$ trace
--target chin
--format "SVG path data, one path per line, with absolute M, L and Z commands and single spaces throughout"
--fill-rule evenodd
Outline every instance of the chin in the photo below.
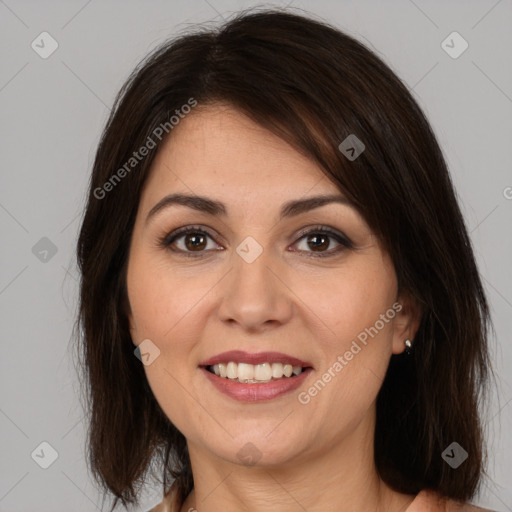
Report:
M 294 435 L 288 431 L 284 432 L 280 435 L 273 433 L 271 429 L 263 429 L 260 431 L 252 432 L 251 435 L 246 434 L 236 436 L 222 446 L 216 443 L 212 446 L 206 447 L 218 457 L 223 459 L 231 463 L 248 467 L 272 467 L 285 465 L 294 461 L 305 448 L 301 446 L 305 439 L 301 439 L 298 432 Z

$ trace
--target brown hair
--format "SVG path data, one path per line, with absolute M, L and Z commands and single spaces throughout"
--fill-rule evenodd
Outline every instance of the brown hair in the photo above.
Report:
M 112 178 L 163 123 L 168 123 L 168 115 L 195 98 L 199 108 L 218 102 L 231 104 L 314 160 L 328 177 L 351 200 L 380 239 L 393 260 L 400 291 L 406 290 L 421 307 L 422 317 L 412 356 L 393 356 L 378 398 L 374 457 L 381 478 L 399 492 L 414 493 L 429 487 L 452 499 L 468 500 L 476 493 L 483 469 L 483 436 L 478 407 L 487 379 L 489 364 L 487 335 L 490 324 L 488 307 L 467 232 L 442 152 L 422 111 L 405 86 L 382 60 L 358 41 L 326 23 L 286 11 L 266 10 L 240 13 L 218 29 L 199 29 L 162 44 L 135 69 L 117 96 L 96 153 L 85 214 L 77 246 L 81 278 L 79 319 L 81 356 L 90 425 L 88 435 L 89 464 L 97 481 L 122 504 L 133 503 L 154 460 L 162 471 L 164 491 L 172 478 L 181 500 L 191 491 L 193 484 L 185 437 L 170 423 L 153 396 L 141 363 L 134 355 L 127 319 L 126 269 L 130 240 L 141 193 L 160 142 L 129 172 L 113 184 Z M 455 440 L 469 453 L 469 457 L 455 472 L 441 457 L 442 451 Z M 351 133 L 366 145 L 360 157 L 350 162 L 337 147 Z M 108 194 L 97 192 L 111 179 Z

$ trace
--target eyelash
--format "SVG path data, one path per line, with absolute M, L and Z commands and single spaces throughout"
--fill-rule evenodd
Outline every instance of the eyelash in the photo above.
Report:
M 336 255 L 345 249 L 349 249 L 353 248 L 352 242 L 345 236 L 332 230 L 325 226 L 320 225 L 304 230 L 299 233 L 297 242 L 308 236 L 313 234 L 318 235 L 325 235 L 334 239 L 339 245 L 336 249 L 323 252 L 305 251 L 296 251 L 308 253 L 306 257 L 321 258 L 331 257 Z M 159 245 L 183 256 L 195 258 L 203 256 L 207 251 L 198 251 L 195 253 L 192 251 L 184 251 L 180 249 L 173 249 L 169 246 L 183 236 L 191 233 L 205 235 L 213 240 L 213 236 L 203 229 L 197 226 L 188 226 L 174 231 L 166 235 L 159 240 Z

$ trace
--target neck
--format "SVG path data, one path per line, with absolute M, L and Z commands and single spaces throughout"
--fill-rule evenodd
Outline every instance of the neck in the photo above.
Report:
M 387 486 L 380 478 L 375 467 L 373 455 L 373 442 L 374 422 L 371 417 L 362 422 L 351 434 L 342 441 L 316 451 L 308 450 L 284 464 L 246 467 L 216 457 L 196 445 L 189 443 L 189 450 L 194 478 L 194 489 L 181 508 L 181 512 L 187 512 L 191 509 L 200 512 L 238 512 L 242 510 L 249 512 L 274 509 L 283 512 L 295 512 L 302 509 L 312 512 L 338 511 L 343 503 L 343 509 L 357 512 L 404 511 L 415 496 L 399 494 Z

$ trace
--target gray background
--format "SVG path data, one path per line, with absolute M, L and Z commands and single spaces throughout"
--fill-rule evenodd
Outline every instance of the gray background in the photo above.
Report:
M 97 143 L 116 93 L 137 62 L 155 46 L 193 23 L 220 22 L 234 11 L 257 4 L 250 1 L 217 0 L 141 1 L 0 1 L 0 145 L 1 157 L 0 218 L 1 235 L 0 298 L 2 339 L 0 421 L 0 511 L 94 511 L 102 505 L 84 460 L 84 420 L 78 397 L 71 336 L 77 297 L 77 275 L 73 253 L 89 175 Z M 512 366 L 512 284 L 511 280 L 512 162 L 512 0 L 450 1 L 399 0 L 389 1 L 327 1 L 305 2 L 296 0 L 290 3 L 326 19 L 372 47 L 410 87 L 430 120 L 446 154 L 472 238 L 492 308 L 497 337 L 492 342 L 498 389 L 487 416 L 490 447 L 489 477 L 475 502 L 503 512 L 512 510 L 512 381 L 509 370 Z M 42 59 L 30 46 L 42 31 L 48 31 L 60 46 L 48 59 Z M 47 469 L 40 468 L 30 455 L 45 440 L 58 451 L 58 459 Z M 469 48 L 455 60 L 446 53 L 440 43 L 455 30 L 469 43 Z M 45 236 L 57 247 L 57 254 L 34 254 L 32 248 Z M 143 499 L 143 511 L 159 501 L 159 491 L 148 487 Z M 286 5 L 283 1 L 263 5 Z

